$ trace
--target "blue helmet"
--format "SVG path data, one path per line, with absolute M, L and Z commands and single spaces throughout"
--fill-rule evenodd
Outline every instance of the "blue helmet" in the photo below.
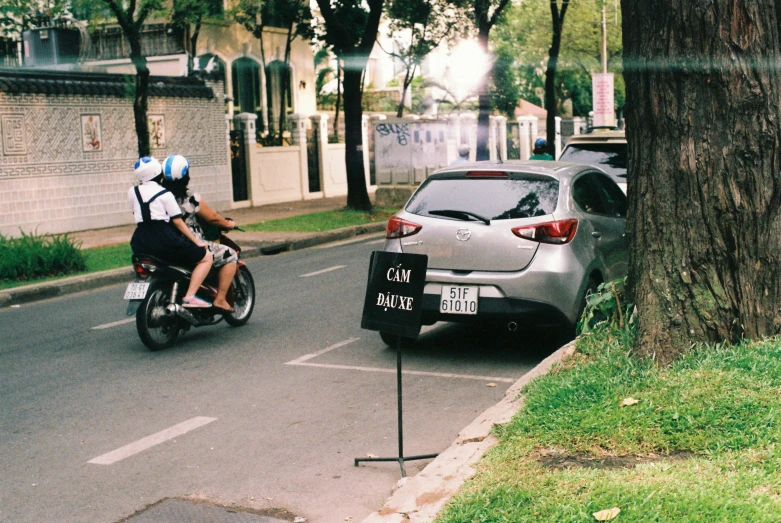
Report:
M 189 161 L 183 156 L 178 154 L 174 154 L 167 157 L 164 162 L 162 168 L 166 181 L 174 181 L 186 178 L 188 176 L 189 166 Z
M 548 144 L 546 139 L 544 138 L 538 138 L 534 143 L 534 149 L 543 149 L 547 148 Z
M 138 158 L 134 165 L 134 173 L 138 180 L 143 183 L 151 180 L 158 176 L 161 172 L 161 166 L 159 161 L 153 157 L 149 156 Z

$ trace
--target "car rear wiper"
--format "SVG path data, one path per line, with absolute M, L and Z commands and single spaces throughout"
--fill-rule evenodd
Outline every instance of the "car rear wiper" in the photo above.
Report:
M 444 209 L 446 210 L 436 210 L 428 211 L 428 214 L 456 218 L 465 221 L 470 221 L 477 220 L 481 221 L 487 225 L 490 225 L 490 219 L 484 217 L 475 213 L 473 213 L 468 211 Z

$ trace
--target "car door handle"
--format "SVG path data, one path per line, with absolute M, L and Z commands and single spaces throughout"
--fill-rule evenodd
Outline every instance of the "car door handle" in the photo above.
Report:
M 601 233 L 597 231 L 592 231 L 594 232 L 591 232 L 592 237 L 596 238 L 600 238 L 601 237 Z

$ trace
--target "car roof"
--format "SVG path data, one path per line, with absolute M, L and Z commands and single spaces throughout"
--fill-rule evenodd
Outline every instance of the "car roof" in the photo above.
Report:
M 571 177 L 583 171 L 601 170 L 590 165 L 565 162 L 542 160 L 509 160 L 502 162 L 488 161 L 461 163 L 440 169 L 427 178 L 443 178 L 466 177 L 467 172 L 484 171 L 497 171 L 506 172 L 510 175 L 515 174 L 535 174 L 546 175 L 558 179 Z
M 567 145 L 581 143 L 626 143 L 626 138 L 625 131 L 621 130 L 597 130 L 587 134 L 573 135 L 567 139 Z

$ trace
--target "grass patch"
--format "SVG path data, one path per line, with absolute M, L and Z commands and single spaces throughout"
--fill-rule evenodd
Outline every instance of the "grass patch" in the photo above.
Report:
M 598 329 L 578 341 L 576 357 L 527 386 L 525 407 L 510 423 L 495 430 L 501 441 L 479 465 L 479 472 L 441 514 L 438 523 L 550 521 L 554 522 L 594 521 L 593 512 L 619 506 L 619 522 L 702 521 L 781 521 L 781 343 L 775 339 L 732 346 L 699 346 L 669 368 L 661 369 L 627 356 L 633 339 L 630 331 Z M 603 469 L 581 466 L 577 456 L 641 458 L 642 464 Z M 574 457 L 567 467 L 549 467 L 539 455 L 547 453 Z M 640 401 L 633 406 L 621 407 L 621 401 L 629 396 Z
M 73 241 L 67 234 L 49 236 L 32 233 L 28 234 L 23 232 L 20 238 L 10 238 L 0 235 L 0 281 L 19 281 L 26 282 L 40 278 L 63 275 L 84 270 L 86 266 L 79 244 Z
M 286 218 L 265 221 L 241 227 L 246 231 L 289 232 L 320 232 L 347 227 L 387 221 L 392 216 L 396 213 L 399 209 L 375 208 L 370 212 L 358 211 L 350 209 L 342 209 L 318 212 Z

